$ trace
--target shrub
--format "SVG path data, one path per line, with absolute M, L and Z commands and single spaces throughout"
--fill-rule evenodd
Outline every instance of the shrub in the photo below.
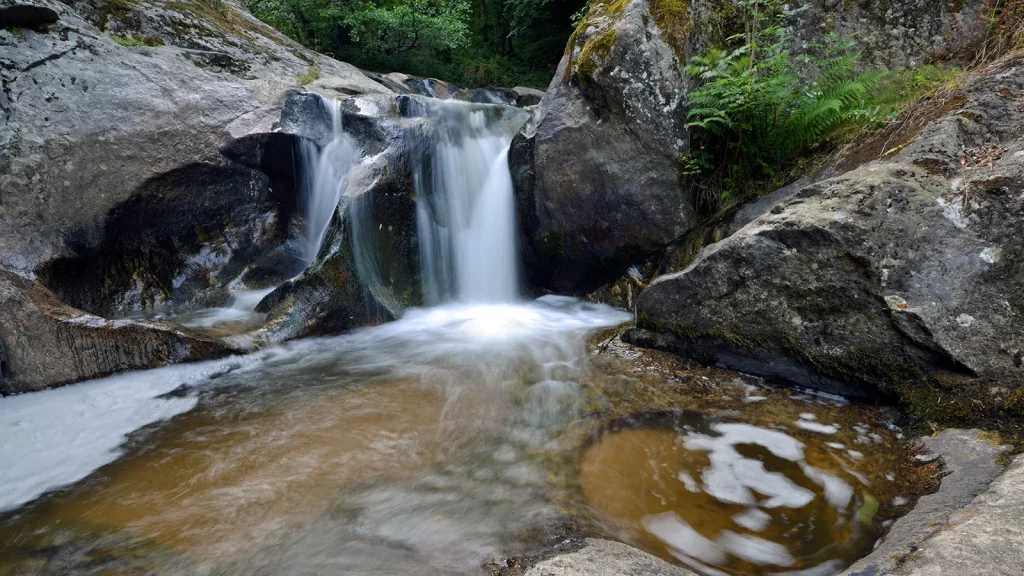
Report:
M 878 122 L 882 110 L 865 102 L 866 93 L 882 77 L 880 72 L 855 73 L 858 55 L 854 43 L 829 35 L 822 44 L 812 46 L 809 54 L 793 57 L 787 49 L 791 38 L 781 22 L 796 12 L 784 10 L 779 0 L 740 0 L 748 15 L 747 32 L 728 38 L 729 48 L 712 50 L 709 54 L 691 59 L 686 71 L 704 82 L 690 94 L 689 123 L 690 150 L 683 158 L 683 173 L 692 178 L 701 190 L 702 207 L 712 213 L 721 208 L 724 200 L 751 187 L 751 183 L 771 178 L 803 154 L 821 144 L 831 132 L 849 123 L 868 124 Z

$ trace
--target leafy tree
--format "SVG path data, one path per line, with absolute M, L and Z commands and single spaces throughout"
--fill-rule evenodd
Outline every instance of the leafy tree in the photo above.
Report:
M 251 11 L 259 18 L 309 47 L 365 68 L 382 72 L 398 71 L 473 85 L 530 85 L 542 87 L 548 83 L 573 27 L 571 16 L 585 5 L 586 0 L 246 0 Z
M 344 17 L 344 22 L 350 27 L 349 34 L 352 41 L 361 45 L 362 49 L 391 55 L 417 49 L 436 51 L 451 51 L 469 45 L 469 32 L 470 6 L 468 0 L 407 0 L 386 5 L 363 1 L 351 12 Z

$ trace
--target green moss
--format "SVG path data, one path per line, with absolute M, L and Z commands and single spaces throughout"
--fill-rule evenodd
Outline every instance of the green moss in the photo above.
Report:
M 662 38 L 675 52 L 681 62 L 687 62 L 687 57 L 685 50 L 685 46 L 692 30 L 693 24 L 689 14 L 689 0 L 655 0 L 651 5 L 651 11 L 655 22 L 661 33 Z
M 299 85 L 304 86 L 320 78 L 321 74 L 320 69 L 314 66 L 310 66 L 304 73 L 300 74 L 297 81 Z
M 591 81 L 598 68 L 604 64 L 610 54 L 615 42 L 616 36 L 614 29 L 610 29 L 588 40 L 583 46 L 575 64 L 573 71 L 581 84 L 585 85 Z
M 120 36 L 112 35 L 111 39 L 116 43 L 123 46 L 143 46 L 154 47 L 163 46 L 164 44 L 163 40 L 156 36 L 151 35 L 133 36 L 128 36 L 124 37 Z
M 1024 387 L 1021 387 L 1009 395 L 1005 402 L 1005 409 L 1010 412 L 1024 417 Z
M 746 336 L 736 331 L 718 326 L 707 329 L 702 329 L 692 324 L 675 322 L 664 323 L 647 314 L 640 314 L 636 324 L 640 328 L 671 335 L 684 342 L 699 344 L 701 340 L 715 340 L 726 344 L 732 347 L 748 351 L 754 351 L 766 347 L 755 338 Z
M 4 29 L 10 31 L 13 36 L 18 37 L 22 36 L 23 34 L 22 29 L 18 27 L 14 26 L 15 27 L 5 27 Z

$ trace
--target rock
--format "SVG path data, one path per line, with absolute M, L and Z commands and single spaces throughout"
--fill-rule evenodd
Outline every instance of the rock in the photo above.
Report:
M 58 14 L 54 9 L 41 2 L 37 2 L 29 0 L 0 0 L 0 28 L 26 28 L 37 29 L 58 21 Z
M 221 357 L 236 352 L 224 343 L 173 324 L 124 320 L 110 321 L 67 306 L 42 285 L 0 268 L 0 358 L 0 394 L 27 392 L 103 376 L 126 370 L 148 369 L 172 363 Z
M 674 565 L 630 546 L 613 541 L 591 538 L 587 538 L 582 549 L 537 563 L 526 571 L 526 576 L 696 576 L 693 572 Z
M 1015 133 L 1024 120 L 1019 103 L 1024 89 L 1024 62 L 1014 56 L 967 78 L 961 91 L 924 106 L 920 114 L 931 113 L 934 120 L 893 147 L 886 159 L 806 187 L 727 239 L 704 249 L 688 269 L 656 279 L 638 299 L 639 327 L 650 332 L 633 332 L 634 340 L 671 349 L 689 357 L 804 386 L 870 398 L 901 398 L 917 416 L 948 421 L 977 421 L 983 418 L 1010 423 L 1023 407 L 1020 385 L 1024 382 L 1024 204 L 1024 148 Z
M 888 574 L 916 574 L 911 567 L 918 548 L 930 549 L 934 547 L 930 540 L 941 541 L 948 527 L 972 508 L 972 500 L 987 490 L 999 491 L 1001 466 L 995 460 L 1005 448 L 995 445 L 978 430 L 947 429 L 934 436 L 922 438 L 921 442 L 929 457 L 941 459 L 943 476 L 939 490 L 935 493 L 921 496 L 912 510 L 906 515 L 898 519 L 877 547 L 868 555 L 843 572 L 841 576 L 870 576 Z M 955 564 L 943 560 L 943 570 L 934 574 L 1000 574 L 998 571 L 955 569 Z M 1024 500 L 1017 495 L 1017 522 Z M 990 553 L 978 555 L 975 560 L 1002 556 Z M 1024 541 L 1024 533 L 1017 531 L 1018 542 Z M 953 545 L 948 551 L 955 552 L 959 549 Z
M 909 576 L 937 576 L 963 574 L 982 574 L 996 576 L 1015 576 L 1024 572 L 1024 502 L 1024 456 L 1018 456 L 1010 467 L 982 494 L 961 510 L 951 515 L 945 523 L 940 524 L 934 536 L 920 544 L 917 549 L 902 565 L 902 574 Z M 866 576 L 862 571 L 848 576 Z
M 355 68 L 308 51 L 255 19 L 236 3 L 229 0 L 221 4 L 121 3 L 109 9 L 81 1 L 73 7 L 56 2 L 47 4 L 60 17 L 49 33 L 25 30 L 18 34 L 0 33 L 0 58 L 4 71 L 0 106 L 7 122 L 0 129 L 0 187 L 5 191 L 0 218 L 0 264 L 41 280 L 74 305 L 99 314 L 118 314 L 166 301 L 213 303 L 227 299 L 226 285 L 261 256 L 283 244 L 294 213 L 294 173 L 282 153 L 292 141 L 279 138 L 258 163 L 229 160 L 219 151 L 246 137 L 273 140 L 274 112 L 302 73 L 312 67 L 322 72 L 320 90 L 328 95 L 388 91 Z M 138 46 L 119 45 L 114 38 L 131 38 Z
M 864 66 L 887 69 L 909 69 L 940 59 L 958 58 L 970 60 L 972 54 L 968 54 L 988 33 L 985 14 L 989 9 L 984 0 L 964 0 L 953 2 L 937 2 L 930 0 L 902 0 L 890 1 L 872 0 L 853 2 L 842 0 L 804 1 L 795 4 L 808 8 L 800 12 L 787 23 L 793 35 L 793 49 L 800 50 L 809 45 L 821 42 L 823 31 L 833 32 L 842 37 L 854 37 L 862 54 L 861 61 Z
M 511 91 L 515 96 L 516 105 L 522 107 L 533 106 L 539 104 L 545 94 L 543 91 L 533 88 L 522 86 L 517 86 L 511 89 Z
M 566 52 L 532 122 L 517 137 L 510 156 L 520 207 L 524 252 L 531 285 L 563 292 L 585 290 L 621 274 L 629 264 L 670 242 L 694 226 L 695 218 L 692 199 L 680 182 L 678 158 L 685 149 L 686 96 L 694 82 L 682 72 L 681 63 L 704 49 L 702 43 L 681 37 L 692 18 L 683 3 L 663 3 L 653 10 L 646 0 L 595 4 L 570 40 Z M 695 21 L 692 29 L 699 29 L 701 22 Z

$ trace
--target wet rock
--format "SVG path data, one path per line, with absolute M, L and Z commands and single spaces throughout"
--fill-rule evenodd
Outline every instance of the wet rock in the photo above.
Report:
M 0 5 L 0 27 L 19 27 L 37 29 L 53 23 L 59 19 L 56 11 L 45 3 L 28 0 L 1 0 Z
M 568 554 L 560 555 L 536 564 L 526 571 L 526 576 L 697 576 L 693 572 L 674 565 L 630 546 L 616 542 L 607 540 L 587 538 L 583 548 Z
M 1007 470 L 983 493 L 962 509 L 951 515 L 934 536 L 920 544 L 918 548 L 902 565 L 903 573 L 909 576 L 937 576 L 945 574 L 980 574 L 1009 576 L 1024 573 L 1024 504 L 1024 457 L 1018 456 Z
M 1024 210 L 1024 152 L 1014 130 L 1023 120 L 1018 101 L 1024 87 L 1024 65 L 1013 57 L 967 79 L 964 89 L 934 110 L 936 119 L 903 143 L 898 141 L 887 159 L 806 187 L 727 239 L 704 249 L 686 270 L 658 278 L 638 299 L 639 327 L 657 335 L 634 332 L 635 341 L 665 347 L 689 357 L 801 385 L 869 397 L 887 396 L 904 399 L 916 415 L 940 420 L 975 421 L 980 418 L 1013 418 L 1015 392 L 1024 380 L 1024 369 L 1016 356 L 1024 347 L 1024 265 L 1024 223 L 1019 216 Z
M 41 285 L 11 272 L 0 269 L 0 356 L 0 394 L 27 392 L 107 375 L 120 371 L 152 368 L 172 363 L 220 357 L 236 352 L 224 343 L 172 324 L 123 320 L 115 321 L 107 320 L 64 305 L 54 294 Z

